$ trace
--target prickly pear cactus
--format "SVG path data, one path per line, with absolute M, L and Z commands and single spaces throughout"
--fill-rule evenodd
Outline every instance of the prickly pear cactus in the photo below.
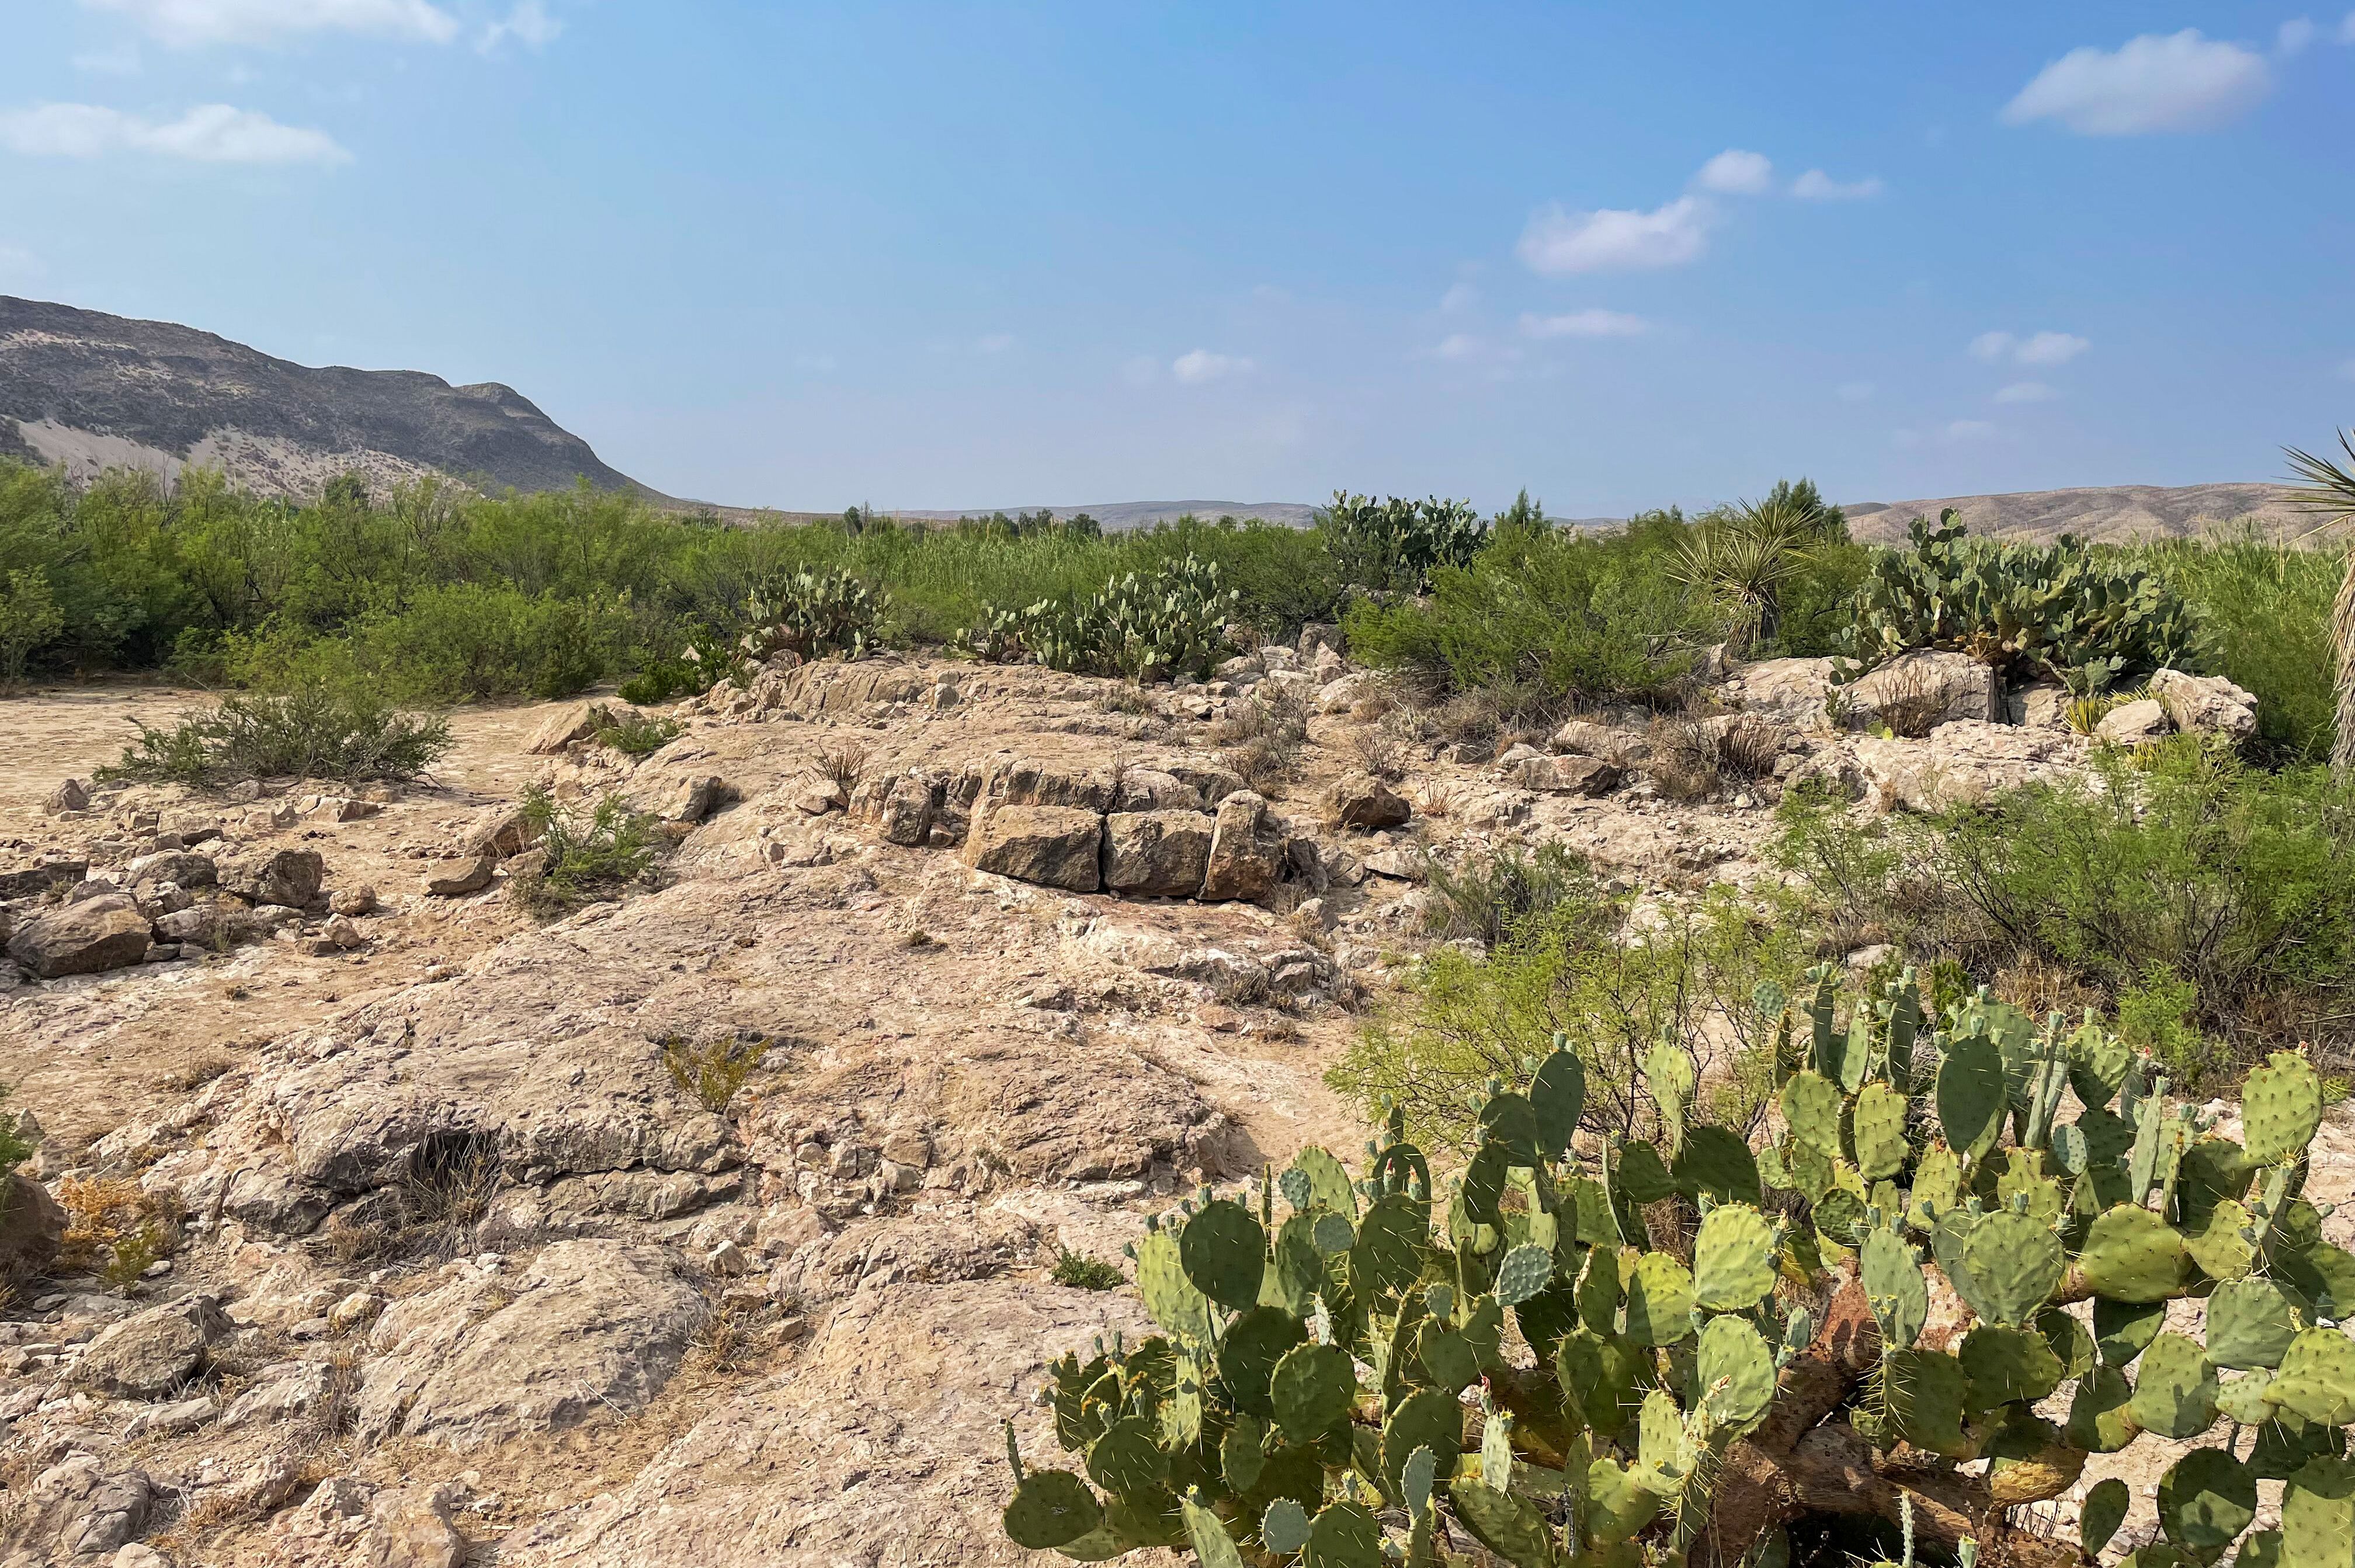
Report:
M 2355 1471 L 2342 1431 L 2355 1416 L 2355 1257 L 2321 1240 L 2322 1214 L 2298 1194 L 2322 1107 L 2319 1078 L 2301 1056 L 2283 1052 L 2250 1078 L 2242 1144 L 2221 1136 L 2094 1019 L 2036 1021 L 1982 992 L 1931 1018 L 1908 975 L 1879 995 L 1844 999 L 1822 969 L 1789 997 L 1763 1147 L 1698 1121 L 1694 1063 L 1665 1046 L 1643 1068 L 1662 1125 L 1643 1139 L 1580 1134 L 1589 1064 L 1561 1036 L 1522 1084 L 1491 1083 L 1470 1161 L 1439 1184 L 1395 1112 L 1358 1177 L 1321 1148 L 1226 1197 L 1205 1190 L 1152 1223 L 1131 1254 L 1156 1336 L 1057 1361 L 1046 1393 L 1066 1467 L 1015 1466 L 1004 1526 L 1016 1542 L 1089 1563 L 1153 1547 L 1184 1547 L 1215 1568 L 1508 1563 L 1519 1568 L 1719 1568 L 1789 1562 L 1788 1525 L 1821 1514 L 1857 1560 L 2064 1568 L 2111 1541 L 2129 1499 L 2114 1479 L 2085 1495 L 2083 1544 L 2015 1524 L 2011 1512 L 2075 1486 L 2089 1458 L 2149 1435 L 2199 1440 L 2156 1488 L 2160 1539 L 2138 1546 L 2135 1563 L 2304 1568 L 2355 1561 Z M 2204 1333 L 2169 1328 L 2168 1302 L 2204 1297 Z M 2256 1531 L 2258 1481 L 2284 1483 L 2278 1522 Z

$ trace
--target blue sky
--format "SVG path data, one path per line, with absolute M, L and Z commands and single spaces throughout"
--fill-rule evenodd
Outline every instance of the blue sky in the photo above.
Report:
M 2272 6 L 1817 6 L 1476 5 L 935 6 L 546 0 L 11 0 L 0 115 L 0 290 L 200 326 L 301 362 L 410 368 L 516 386 L 623 469 L 668 492 L 744 505 L 954 507 L 1198 496 L 1315 501 L 1336 487 L 1504 500 L 1525 484 L 1560 515 L 1746 496 L 1804 471 L 1838 499 L 2275 476 L 2284 442 L 2316 448 L 2355 415 L 2355 15 Z

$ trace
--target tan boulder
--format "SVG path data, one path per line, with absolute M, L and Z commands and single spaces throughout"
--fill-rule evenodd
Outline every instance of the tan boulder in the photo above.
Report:
M 2257 729 L 2257 701 L 2254 695 L 2222 677 L 2200 677 L 2171 669 L 2161 669 L 2152 676 L 2147 689 L 2149 698 L 2157 701 L 2178 730 L 2189 732 L 2220 734 L 2237 743 L 2252 737 Z
M 1279 880 L 1285 860 L 1285 836 L 1273 830 L 1269 823 L 1265 798 L 1253 792 L 1241 791 L 1227 796 L 1219 804 L 1210 849 L 1200 897 L 1212 900 L 1254 900 L 1266 894 Z
M 2164 707 L 2153 699 L 2147 698 L 2126 702 L 2110 710 L 2094 729 L 2094 739 L 2105 744 L 2126 748 L 2140 747 L 2163 739 L 2174 730 Z
M 125 897 L 101 896 L 69 904 L 37 916 L 13 933 L 7 943 L 7 954 L 31 974 L 45 979 L 108 971 L 144 962 L 151 938 L 150 923 Z
M 548 755 L 563 752 L 570 744 L 590 738 L 608 717 L 606 704 L 583 700 L 566 704 L 546 718 L 525 742 L 524 751 L 532 755 Z
M 1215 818 L 1208 813 L 1186 810 L 1114 813 L 1105 819 L 1103 882 L 1107 890 L 1146 896 L 1190 897 L 1200 891 L 1209 859 Z
M 1408 802 L 1380 780 L 1368 773 L 1358 772 L 1346 774 L 1327 791 L 1325 802 L 1327 819 L 1337 827 L 1369 831 L 1399 827 L 1406 822 L 1412 813 Z
M 977 819 L 967 839 L 965 859 L 975 869 L 1027 882 L 1080 892 L 1096 891 L 1102 885 L 1100 859 L 1104 819 L 1093 810 L 1066 805 L 995 805 Z
M 448 863 L 448 868 L 422 878 L 422 890 L 430 896 L 447 898 L 464 896 L 480 891 L 488 886 L 496 873 L 499 859 L 491 854 L 482 854 L 469 859 Z

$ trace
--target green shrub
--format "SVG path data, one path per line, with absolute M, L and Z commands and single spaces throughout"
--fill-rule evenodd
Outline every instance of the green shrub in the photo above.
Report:
M 1542 919 L 1565 903 L 1591 906 L 1599 900 L 1598 885 L 1584 859 L 1560 843 L 1547 843 L 1532 853 L 1517 844 L 1508 844 L 1489 853 L 1471 856 L 1451 868 L 1434 858 L 1426 858 L 1428 899 L 1423 915 L 1425 933 L 1444 940 L 1474 938 L 1492 950 L 1530 920 Z
M 1671 579 L 1668 554 L 1681 543 L 1688 528 L 1679 520 L 1600 536 L 1557 531 L 1503 536 L 1467 568 L 1440 568 L 1428 600 L 1355 604 L 1344 623 L 1351 655 L 1369 666 L 1397 671 L 1434 697 L 1482 688 L 1517 693 L 1515 706 L 1533 707 L 1613 697 L 1667 701 L 1679 689 L 1700 647 L 1722 639 L 1726 624 L 1721 609 Z
M 1491 1078 L 1525 1079 L 1534 1044 L 1565 1032 L 1588 1068 L 1590 1126 L 1633 1136 L 1648 1109 L 1635 1085 L 1635 1065 L 1664 1035 L 1698 1052 L 1716 1096 L 1716 1119 L 1747 1129 L 1773 1083 L 1758 1051 L 1771 1041 L 1773 1018 L 1758 1006 L 1761 981 L 1787 984 L 1805 967 L 1807 944 L 1788 908 L 1753 906 L 1731 888 L 1717 888 L 1689 907 L 1668 906 L 1648 923 L 1634 923 L 1631 901 L 1579 888 L 1513 928 L 1493 952 L 1476 957 L 1453 946 L 1435 949 L 1410 977 L 1397 998 L 1379 1010 L 1327 1076 L 1328 1084 L 1370 1110 L 1397 1104 L 1418 1141 L 1461 1150 L 1472 1136 L 1476 1090 Z
M 1966 652 L 2014 680 L 2051 679 L 2083 696 L 2145 680 L 2159 667 L 2196 668 L 2205 657 L 2196 622 L 2180 593 L 2162 577 L 2065 537 L 2051 546 L 1971 539 L 1951 507 L 1934 530 L 1921 517 L 1909 526 L 1910 549 L 1878 551 L 1857 601 L 1841 675 L 1850 678 L 1902 653 L 1924 647 Z
M 1008 663 L 1032 660 L 1054 668 L 1149 681 L 1182 674 L 1201 677 L 1226 651 L 1225 625 L 1240 606 L 1238 593 L 1221 586 L 1219 567 L 1190 555 L 1143 575 L 1131 571 L 1095 592 L 1067 601 L 1042 601 L 1020 609 L 990 608 L 959 638 L 963 648 L 986 662 Z
M 647 883 L 654 864 L 655 819 L 631 808 L 616 793 L 603 795 L 586 814 L 561 806 L 544 789 L 529 788 L 521 800 L 525 821 L 539 853 L 536 864 L 528 861 L 511 884 L 511 895 L 526 909 L 546 917 L 581 904 L 617 898 Z
M 1490 528 L 1466 501 L 1391 497 L 1377 501 L 1369 496 L 1336 492 L 1330 504 L 1320 512 L 1317 526 L 1346 584 L 1369 590 L 1416 593 L 1427 591 L 1438 568 L 1468 566 L 1487 541 Z
M 2309 549 L 2266 542 L 2245 528 L 2220 538 L 2135 547 L 2125 554 L 2168 579 L 2197 608 L 2218 670 L 2257 698 L 2257 750 L 2277 762 L 2328 762 L 2334 734 L 2335 659 L 2330 632 L 2332 602 L 2346 571 L 2345 544 Z
M 1056 1285 L 1095 1292 L 1115 1289 L 1126 1282 L 1118 1264 L 1060 1247 L 1050 1277 Z
M 2058 966 L 2121 1008 L 2131 993 L 2179 983 L 2191 987 L 2186 1022 L 2245 1061 L 2260 1049 L 2301 1041 L 2348 1042 L 2355 988 L 2355 903 L 2345 892 L 2355 874 L 2355 786 L 2334 784 L 2321 767 L 2262 772 L 2190 736 L 2135 753 L 2097 754 L 2092 783 L 2030 786 L 1934 819 L 1902 816 L 1864 821 L 1822 799 L 1785 798 L 1777 858 L 1806 882 L 1823 918 L 1857 936 L 1896 941 L 1920 958 L 1952 957 L 1984 980 L 2020 959 Z
M 0 690 L 13 686 L 22 678 L 32 652 L 55 638 L 65 626 L 65 616 L 58 604 L 46 572 L 37 567 L 9 571 L 0 581 Z
M 751 1074 L 763 1061 L 773 1042 L 764 1038 L 741 1039 L 733 1035 L 696 1043 L 675 1035 L 663 1041 L 662 1063 L 676 1085 L 695 1096 L 706 1110 L 718 1114 L 726 1110 Z
M 594 731 L 593 740 L 632 757 L 643 757 L 653 753 L 685 731 L 683 723 L 666 715 L 649 716 L 633 712 L 617 715 L 609 713 Z
M 139 723 L 139 740 L 115 766 L 100 770 L 101 776 L 215 786 L 258 778 L 289 776 L 359 782 L 375 779 L 406 780 L 421 774 L 453 745 L 447 720 L 403 712 L 364 693 L 312 685 L 283 695 L 231 695 L 208 712 L 189 714 L 169 730 Z

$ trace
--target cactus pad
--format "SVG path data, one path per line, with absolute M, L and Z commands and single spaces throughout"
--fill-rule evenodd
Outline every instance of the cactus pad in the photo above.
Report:
M 2267 1065 L 2249 1073 L 2243 1089 L 2243 1117 L 2246 1153 L 2254 1165 L 2277 1165 L 2291 1162 L 2309 1145 L 2318 1127 L 2322 1110 L 2321 1083 L 2310 1063 L 2300 1054 L 2282 1051 L 2272 1053 Z
M 2097 1360 L 2094 1339 L 2087 1328 L 2063 1308 L 2055 1307 L 2038 1315 L 2035 1326 L 2062 1367 L 2063 1379 L 2079 1379 L 2092 1371 Z
M 2195 1449 L 2178 1461 L 2161 1482 L 2157 1501 L 2160 1521 L 2169 1541 L 2202 1558 L 2230 1544 L 2254 1521 L 2257 1501 L 2256 1480 L 2244 1465 L 2220 1448 Z
M 2115 1452 L 2126 1446 L 2139 1431 L 2130 1411 L 2132 1392 L 2122 1371 L 2114 1366 L 2103 1363 L 2083 1380 L 2074 1393 L 2064 1430 L 2069 1444 L 2090 1452 Z
M 1984 1323 L 1971 1329 L 1956 1353 L 1967 1381 L 1967 1404 L 1974 1410 L 1990 1410 L 2016 1401 L 2034 1402 L 2051 1392 L 2061 1382 L 2064 1369 L 2041 1335 L 2031 1331 Z
M 1934 1228 L 1936 1221 L 1960 1203 L 1961 1169 L 1958 1158 L 1943 1141 L 1933 1141 L 1917 1160 L 1906 1216 L 1907 1223 L 1925 1234 Z
M 2270 1402 L 2310 1422 L 2337 1426 L 2355 1421 L 2355 1340 L 2340 1330 L 2311 1328 L 2296 1334 L 2284 1354 L 2275 1375 L 2264 1397 Z
M 2162 1331 L 2141 1358 L 2129 1409 L 2137 1424 L 2145 1430 L 2178 1439 L 2196 1437 L 2215 1421 L 2218 1385 L 2214 1369 L 2199 1343 L 2180 1334 Z
M 1889 1412 L 1899 1434 L 1918 1447 L 1956 1458 L 1967 1456 L 1974 1446 L 1961 1427 L 1966 1393 L 1966 1375 L 1959 1361 L 1951 1355 L 1910 1349 L 1888 1352 L 1883 1360 L 1883 1377 Z
M 2087 1557 L 2095 1557 L 2108 1542 L 2126 1516 L 2129 1501 L 2129 1492 L 2124 1481 L 2113 1476 L 2095 1484 L 2087 1493 L 2081 1509 L 2080 1539 Z
M 1644 1064 L 1646 1084 L 1660 1110 L 1664 1136 L 1671 1149 L 1680 1147 L 1685 1117 L 1689 1109 L 1699 1075 L 1691 1054 L 1680 1045 L 1665 1037 L 1647 1052 Z
M 1147 1312 L 1165 1331 L 1182 1339 L 1207 1343 L 1212 1334 L 1209 1300 L 1193 1285 L 1182 1266 L 1179 1238 L 1166 1226 L 1141 1238 L 1136 1250 L 1136 1279 Z
M 2003 1059 L 1995 1043 L 1983 1034 L 1966 1034 L 1950 1042 L 1938 1072 L 1934 1096 L 1945 1143 L 1961 1156 L 1975 1159 L 1992 1147 L 2001 1128 L 2008 1104 L 2008 1089 Z
M 1673 1344 L 1692 1334 L 1690 1317 L 1695 1302 L 1692 1275 L 1672 1256 L 1663 1253 L 1646 1253 L 1637 1257 L 1626 1289 L 1626 1333 L 1639 1344 L 1655 1347 Z
M 1033 1470 L 1024 1477 L 1003 1513 L 1003 1523 L 1008 1536 L 1019 1545 L 1034 1550 L 1048 1550 L 1063 1546 L 1095 1530 L 1103 1519 L 1099 1501 L 1080 1477 L 1064 1470 Z
M 1358 1210 L 1355 1191 L 1344 1166 L 1337 1157 L 1321 1146 L 1312 1145 L 1303 1148 L 1285 1175 L 1298 1173 L 1307 1184 L 1307 1199 L 1305 1204 L 1295 1203 L 1295 1208 L 1319 1204 L 1347 1218 L 1355 1219 Z M 1291 1200 L 1292 1187 L 1285 1187 L 1286 1200 Z
M 1961 1261 L 1972 1285 L 1966 1295 L 1989 1321 L 2016 1328 L 2029 1323 L 2061 1283 L 2065 1268 L 2061 1241 L 2046 1222 L 2030 1214 L 2006 1211 L 1986 1214 L 1972 1227 L 1963 1244 Z
M 1517 1307 L 1543 1291 L 1551 1280 L 1555 1260 L 1551 1249 L 1534 1244 L 1522 1244 L 1508 1253 L 1499 1267 L 1494 1293 L 1504 1307 Z
M 1309 1538 L 1310 1523 L 1306 1511 L 1295 1499 L 1281 1497 L 1269 1503 L 1263 1517 L 1260 1528 L 1261 1541 L 1269 1551 L 1283 1556 L 1300 1550 Z
M 1267 1236 L 1256 1219 L 1239 1202 L 1221 1200 L 1208 1203 L 1187 1222 L 1179 1237 L 1180 1258 L 1187 1278 L 1209 1298 L 1234 1311 L 1244 1311 L 1258 1304 L 1267 1263 Z
M 1859 1250 L 1860 1280 L 1886 1345 L 1892 1349 L 1910 1349 L 1926 1321 L 1928 1300 L 1926 1280 L 1913 1250 L 1890 1230 L 1878 1228 L 1867 1232 Z
M 1772 1292 L 1775 1281 L 1774 1229 L 1756 1209 L 1742 1203 L 1721 1203 L 1710 1210 L 1701 1221 L 1693 1250 L 1692 1298 L 1702 1309 L 1718 1312 L 1737 1311 L 1752 1307 Z
M 1397 1297 L 1420 1280 L 1426 1245 L 1427 1225 L 1418 1206 L 1405 1196 L 1394 1195 L 1379 1200 L 1368 1211 L 1359 1228 L 1351 1251 L 1352 1275 L 1372 1295 L 1386 1298 Z
M 2130 1303 L 2097 1298 L 2094 1307 L 2093 1324 L 2097 1350 L 2104 1364 L 2124 1368 L 2139 1356 L 2165 1326 L 2166 1303 Z
M 2217 1400 L 2218 1408 L 2227 1417 L 2239 1424 L 2255 1426 L 2275 1420 L 2277 1411 L 2264 1397 L 2275 1376 L 2269 1370 L 2260 1369 L 2237 1378 L 2220 1381 Z
M 2132 1054 L 2125 1040 L 2090 1022 L 2073 1034 L 2068 1043 L 2069 1081 L 2083 1104 L 2089 1108 L 2105 1108 L 2124 1081 Z
M 1515 1164 L 1531 1168 L 1539 1163 L 1539 1120 L 1532 1104 L 1521 1095 L 1507 1093 L 1488 1098 L 1479 1112 L 1479 1125 L 1487 1137 L 1504 1146 Z
M 1390 1412 L 1381 1427 L 1380 1448 L 1381 1477 L 1388 1494 L 1395 1498 L 1401 1495 L 1401 1472 L 1410 1455 L 1417 1448 L 1429 1448 L 1436 1462 L 1436 1474 L 1443 1477 L 1454 1476 L 1462 1443 L 1463 1410 L 1454 1394 L 1437 1390 L 1422 1390 L 1409 1395 Z
M 2209 1298 L 2205 1323 L 2209 1357 L 2220 1367 L 2243 1369 L 2278 1368 L 2297 1330 L 2288 1297 L 2278 1285 L 2267 1279 L 2247 1278 L 2219 1285 Z
M 1310 1343 L 1297 1346 L 1279 1360 L 1272 1375 L 1270 1388 L 1271 1409 L 1277 1426 L 1290 1442 L 1303 1445 L 1318 1440 L 1347 1420 L 1356 1393 L 1355 1371 L 1348 1352 L 1336 1345 Z
M 1654 1518 L 1661 1506 L 1659 1495 L 1637 1483 L 1632 1471 L 1608 1456 L 1593 1459 L 1587 1472 L 1585 1508 L 1581 1512 L 1589 1541 L 1598 1547 L 1628 1541 Z
M 1710 1318 L 1700 1335 L 1694 1363 L 1701 1406 L 1714 1425 L 1739 1435 L 1749 1431 L 1764 1414 L 1774 1397 L 1777 1379 L 1773 1359 L 1755 1328 L 1737 1317 L 1721 1316 Z
M 1306 1331 L 1298 1317 L 1278 1306 L 1263 1306 L 1244 1314 L 1228 1328 L 1218 1347 L 1216 1366 L 1236 1409 L 1264 1419 L 1273 1415 L 1269 1391 L 1274 1369 L 1287 1352 L 1306 1340 Z
M 1613 1184 L 1632 1202 L 1639 1206 L 1656 1202 L 1672 1195 L 1676 1189 L 1657 1148 L 1646 1142 L 1628 1142 L 1620 1146 Z
M 1793 1137 L 1829 1158 L 1841 1156 L 1840 1123 L 1844 1099 L 1837 1084 L 1811 1070 L 1798 1072 L 1781 1087 L 1779 1105 Z
M 1541 1063 L 1532 1082 L 1528 1098 L 1536 1115 L 1538 1149 L 1549 1160 L 1558 1160 L 1570 1147 L 1585 1103 L 1585 1075 L 1582 1063 L 1572 1051 L 1558 1048 Z
M 1302 1559 L 1305 1568 L 1384 1568 L 1380 1525 L 1373 1514 L 1357 1501 L 1342 1500 L 1327 1504 L 1313 1520 Z
M 1597 1334 L 1611 1332 L 1615 1323 L 1617 1310 L 1624 1296 L 1619 1254 L 1614 1248 L 1598 1246 L 1591 1249 L 1577 1287 L 1577 1306 L 1582 1323 Z
M 2087 1286 L 2103 1298 L 2128 1303 L 2151 1303 L 2165 1300 L 2180 1287 L 2186 1258 L 2181 1236 L 2156 1214 L 2129 1203 L 2112 1207 L 2093 1221 L 2081 1250 L 2080 1263 Z
M 2330 1568 L 2349 1563 L 2355 1541 L 2355 1463 L 2326 1455 L 2310 1460 L 2287 1478 L 2281 1504 L 2282 1568 Z
M 1853 1104 L 1852 1130 L 1858 1168 L 1865 1178 L 1875 1180 L 1897 1175 L 1913 1153 L 1906 1136 L 1907 1099 L 1884 1083 L 1866 1083 Z
M 2230 1198 L 2214 1200 L 2208 1208 L 2198 1229 L 2189 1230 L 2183 1240 L 2187 1253 L 2203 1273 L 2217 1280 L 2238 1281 L 2249 1273 L 2255 1257 L 2255 1245 L 2244 1232 L 2254 1228 L 2254 1216 L 2239 1202 Z
M 1678 1190 L 1697 1200 L 1704 1195 L 1718 1202 L 1758 1203 L 1762 1196 L 1759 1168 L 1756 1159 L 1740 1135 L 1725 1127 L 1705 1125 L 1689 1127 L 1669 1174 Z
M 1556 1560 L 1551 1531 L 1543 1515 L 1527 1500 L 1475 1479 L 1457 1479 L 1449 1488 L 1456 1517 L 1483 1546 L 1503 1562 L 1522 1568 L 1551 1568 Z

